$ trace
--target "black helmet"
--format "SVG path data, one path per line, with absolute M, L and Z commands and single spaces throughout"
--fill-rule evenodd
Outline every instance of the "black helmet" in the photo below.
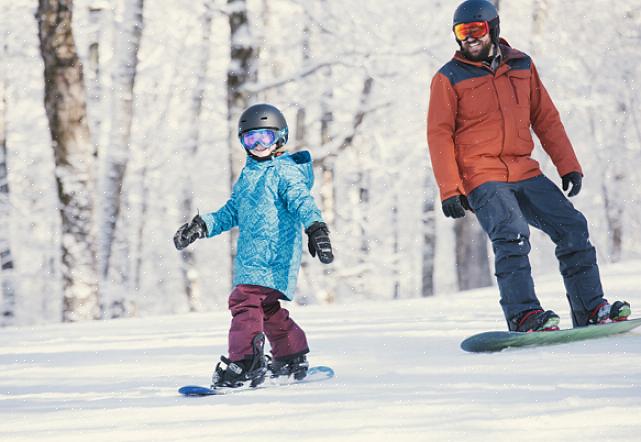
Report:
M 275 129 L 281 132 L 281 140 L 279 140 L 279 145 L 285 144 L 288 139 L 288 126 L 285 117 L 275 106 L 264 103 L 253 105 L 246 109 L 242 114 L 239 120 L 238 127 L 238 136 L 247 131 L 255 129 L 268 128 Z
M 466 0 L 458 6 L 454 13 L 453 20 L 453 27 L 460 23 L 466 23 L 478 21 L 487 21 L 490 29 L 490 35 L 492 40 L 497 45 L 500 31 L 499 24 L 500 21 L 497 9 L 492 3 L 486 0 Z

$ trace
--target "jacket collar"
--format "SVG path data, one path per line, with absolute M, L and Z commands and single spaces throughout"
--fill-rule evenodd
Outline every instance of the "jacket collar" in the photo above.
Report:
M 500 60 L 499 65 L 496 69 L 496 71 L 508 61 L 515 59 L 524 58 L 525 54 L 518 50 L 511 47 L 507 41 L 503 38 L 499 38 L 499 52 Z M 491 69 L 487 64 L 481 61 L 473 61 L 468 59 L 463 55 L 462 51 L 459 50 L 455 52 L 453 59 L 454 60 L 470 65 L 487 69 Z

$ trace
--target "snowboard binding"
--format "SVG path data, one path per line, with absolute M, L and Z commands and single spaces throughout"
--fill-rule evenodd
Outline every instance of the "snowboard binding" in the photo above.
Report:
M 592 311 L 587 321 L 588 325 L 602 324 L 610 322 L 618 322 L 627 320 L 631 313 L 630 304 L 624 301 L 617 301 L 610 305 L 607 300 L 605 300 Z
M 558 323 L 559 325 L 560 320 L 559 316 L 551 310 L 545 311 L 541 309 L 532 310 L 526 311 L 509 321 L 509 327 L 511 331 L 524 332 L 554 331 L 559 330 Z
M 247 384 L 252 388 L 256 387 L 264 382 L 267 371 L 267 360 L 264 353 L 265 334 L 259 333 L 252 339 L 252 344 L 253 356 L 239 361 L 232 361 L 225 356 L 221 356 L 221 362 L 218 362 L 213 373 L 211 389 L 224 388 L 237 388 L 245 386 Z
M 275 358 L 268 363 L 268 367 L 272 378 L 285 377 L 292 377 L 296 380 L 303 380 L 307 375 L 309 367 L 309 363 L 305 354 L 302 355 L 296 355 L 292 357 L 279 358 Z

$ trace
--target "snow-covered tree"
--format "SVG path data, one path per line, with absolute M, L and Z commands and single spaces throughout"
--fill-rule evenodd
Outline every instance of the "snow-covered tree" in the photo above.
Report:
M 9 189 L 7 159 L 6 112 L 6 95 L 4 63 L 0 69 L 0 289 L 1 302 L 0 313 L 0 326 L 13 324 L 15 314 L 16 284 L 12 250 L 10 240 L 11 207 L 9 198 L 10 194 Z M 0 49 L 1 59 L 6 57 L 6 46 L 4 40 L 4 35 L 0 35 Z
M 37 15 L 41 54 L 44 61 L 45 106 L 55 156 L 60 214 L 62 218 L 62 269 L 64 296 L 63 319 L 69 321 L 99 317 L 94 239 L 91 232 L 93 221 L 93 150 L 87 120 L 86 97 L 82 66 L 78 58 L 72 31 L 72 1 L 54 0 L 40 0 Z
M 138 61 L 138 54 L 143 28 L 143 0 L 133 0 L 124 2 L 122 11 L 116 11 L 116 27 L 114 47 L 114 63 L 112 79 L 111 135 L 109 145 L 101 149 L 99 187 L 100 210 L 98 224 L 99 228 L 98 257 L 100 276 L 103 283 L 108 278 L 110 261 L 117 224 L 121 210 L 122 201 L 127 197 L 123 195 L 123 183 L 130 154 L 131 130 L 133 118 L 134 90 Z M 127 244 L 120 244 L 119 248 L 128 248 Z M 126 280 L 128 276 L 120 276 Z
M 200 41 L 194 63 L 194 75 L 187 121 L 188 121 L 187 138 L 184 148 L 184 152 L 188 158 L 195 158 L 198 154 L 200 143 L 200 126 L 205 86 L 207 80 L 213 10 L 213 0 L 204 0 L 200 20 Z M 196 311 L 202 309 L 198 270 L 196 266 L 193 248 L 188 248 L 181 251 L 183 281 L 190 311 Z M 183 188 L 182 207 L 182 212 L 186 214 L 192 214 L 196 211 L 193 202 L 194 182 L 191 177 L 191 169 L 184 167 L 182 181 Z
M 436 237 L 435 207 L 438 200 L 438 195 L 432 179 L 427 173 L 426 175 L 424 187 L 422 214 L 423 234 L 421 276 L 421 296 L 425 297 L 435 295 L 434 282 L 434 269 L 436 254 L 436 247 L 437 235 Z
M 102 121 L 103 117 L 101 113 L 102 96 L 103 90 L 101 82 L 101 42 L 105 20 L 105 6 L 101 1 L 90 5 L 88 9 L 89 22 L 87 58 L 86 69 L 86 78 L 90 132 L 94 143 L 94 156 L 98 157 L 98 147 L 101 134 Z
M 238 145 L 237 128 L 237 120 L 244 109 L 248 107 L 252 97 L 248 91 L 247 86 L 257 81 L 257 75 L 259 51 L 259 46 L 253 35 L 249 19 L 247 0 L 227 0 L 230 31 L 230 59 L 227 74 L 227 105 L 228 115 L 231 186 L 235 182 L 244 163 L 245 153 Z

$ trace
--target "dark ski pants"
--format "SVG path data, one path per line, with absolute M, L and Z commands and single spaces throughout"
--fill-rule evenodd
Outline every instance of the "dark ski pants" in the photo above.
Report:
M 556 254 L 572 311 L 575 325 L 586 325 L 588 314 L 603 301 L 603 293 L 596 258 L 596 252 L 589 240 L 587 222 L 585 218 L 571 203 L 556 185 L 542 174 L 534 178 L 512 183 L 500 182 L 486 182 L 472 191 L 468 199 L 481 225 L 491 240 L 495 256 L 495 270 L 501 298 L 500 302 L 508 322 L 522 311 L 541 308 L 535 293 L 528 256 L 531 249 L 529 239 L 529 225 L 538 228 L 547 234 L 556 245 Z
M 279 300 L 283 295 L 279 291 L 256 285 L 237 285 L 229 297 L 229 306 L 232 316 L 231 327 L 229 333 L 229 359 L 235 361 L 252 357 L 252 340 L 259 332 L 264 332 L 271 346 L 273 358 L 283 358 L 288 356 L 308 353 L 308 346 L 304 332 L 289 316 L 288 310 L 281 308 Z

